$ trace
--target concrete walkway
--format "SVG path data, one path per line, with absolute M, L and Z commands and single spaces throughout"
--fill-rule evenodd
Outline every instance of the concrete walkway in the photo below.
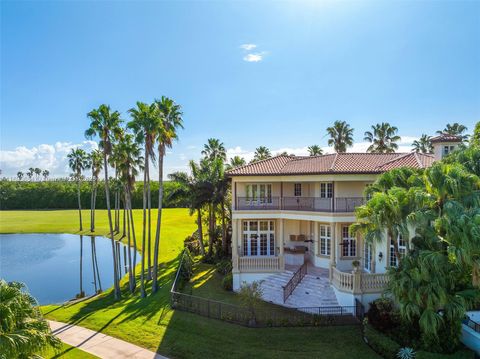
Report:
M 148 350 L 135 345 L 89 329 L 70 324 L 48 320 L 49 324 L 54 335 L 59 338 L 62 342 L 78 348 L 84 351 L 102 358 L 109 359 L 121 359 L 125 358 L 144 359 L 167 359 L 167 358 Z

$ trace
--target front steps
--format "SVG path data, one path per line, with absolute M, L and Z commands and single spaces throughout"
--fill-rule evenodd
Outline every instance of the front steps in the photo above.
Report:
M 328 276 L 318 273 L 307 274 L 297 286 L 284 304 L 283 299 L 283 287 L 294 276 L 292 271 L 287 270 L 270 276 L 261 282 L 261 287 L 263 290 L 263 299 L 269 302 L 287 307 L 299 308 L 308 307 L 328 307 L 339 306 L 335 293 L 329 282 Z

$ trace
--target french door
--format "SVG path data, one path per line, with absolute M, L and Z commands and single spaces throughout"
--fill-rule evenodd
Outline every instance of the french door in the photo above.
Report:
M 246 197 L 247 201 L 251 204 L 272 204 L 272 184 L 247 184 L 246 187 Z
M 275 236 L 274 221 L 263 220 L 261 221 L 243 221 L 243 256 L 271 256 L 275 255 Z

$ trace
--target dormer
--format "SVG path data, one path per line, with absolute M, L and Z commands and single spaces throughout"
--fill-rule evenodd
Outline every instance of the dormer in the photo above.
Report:
M 444 157 L 453 151 L 458 148 L 458 147 L 462 142 L 462 136 L 454 135 L 443 133 L 443 134 L 433 137 L 430 140 L 433 146 L 434 150 L 434 155 L 435 161 L 441 160 Z

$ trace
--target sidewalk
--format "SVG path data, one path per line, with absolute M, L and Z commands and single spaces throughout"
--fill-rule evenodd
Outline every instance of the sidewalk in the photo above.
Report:
M 121 359 L 125 358 L 144 359 L 167 359 L 167 358 L 148 350 L 116 338 L 75 325 L 48 320 L 49 324 L 54 335 L 63 342 L 89 353 L 105 359 Z

